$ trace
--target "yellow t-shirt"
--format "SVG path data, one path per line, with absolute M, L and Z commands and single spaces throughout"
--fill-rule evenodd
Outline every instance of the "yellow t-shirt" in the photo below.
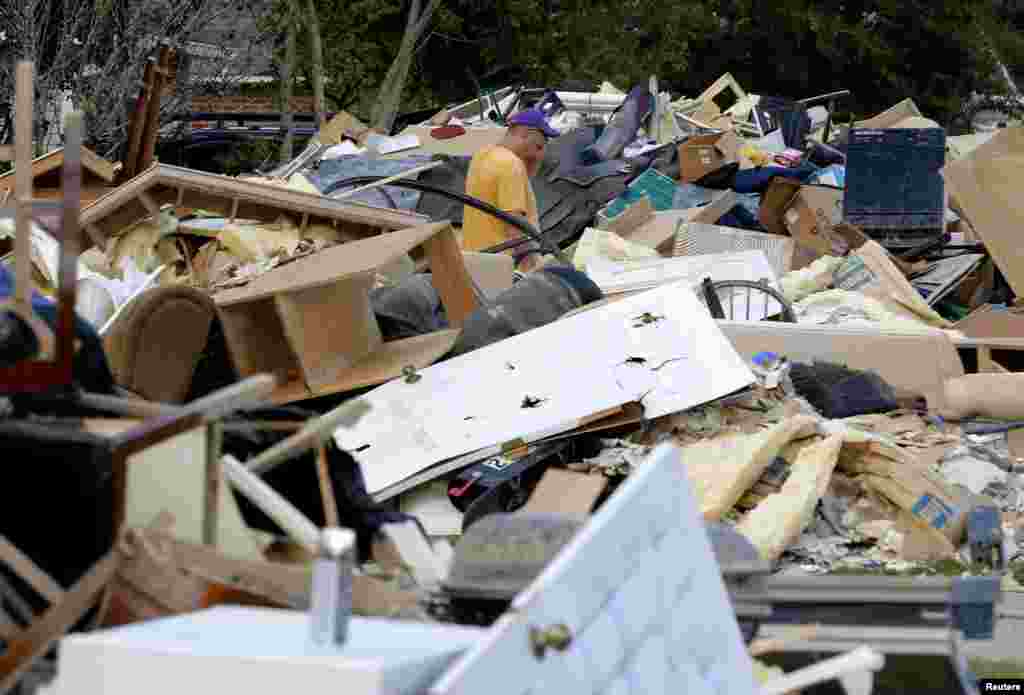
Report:
M 536 199 L 524 163 L 514 152 L 500 145 L 491 145 L 481 149 L 472 158 L 466 181 L 466 193 L 505 211 L 525 210 L 528 221 L 535 227 L 540 227 Z M 510 239 L 522 236 L 521 231 L 497 218 L 468 205 L 464 207 L 462 234 L 464 251 L 475 251 L 494 246 Z

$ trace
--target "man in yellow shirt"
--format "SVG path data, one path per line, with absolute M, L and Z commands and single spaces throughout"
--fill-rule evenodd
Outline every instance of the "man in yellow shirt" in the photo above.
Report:
M 504 211 L 524 218 L 539 231 L 539 219 L 536 200 L 529 177 L 536 174 L 543 160 L 547 139 L 560 134 L 547 123 L 544 113 L 537 109 L 527 109 L 510 117 L 508 132 L 499 144 L 485 147 L 478 151 L 471 160 L 466 183 L 466 193 Z M 463 219 L 463 248 L 468 251 L 477 251 L 522 236 L 522 231 L 489 214 L 465 205 Z M 535 241 L 511 250 L 520 270 L 528 271 L 538 267 L 540 260 L 539 248 Z

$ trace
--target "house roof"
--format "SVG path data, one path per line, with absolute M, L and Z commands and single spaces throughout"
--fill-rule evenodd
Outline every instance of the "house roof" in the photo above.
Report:
M 84 177 L 91 175 L 108 184 L 113 184 L 120 166 L 101 157 L 86 147 L 81 146 L 81 161 Z M 64 148 L 59 148 L 31 161 L 33 181 L 53 172 L 59 172 L 64 162 Z M 12 188 L 14 179 L 14 168 L 0 176 L 0 190 Z M 55 179 L 55 184 L 59 187 L 59 181 Z

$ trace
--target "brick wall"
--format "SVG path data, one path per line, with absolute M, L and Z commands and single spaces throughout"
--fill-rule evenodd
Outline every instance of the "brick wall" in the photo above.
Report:
M 269 96 L 236 96 L 215 97 L 201 96 L 193 97 L 191 101 L 191 111 L 196 112 L 217 112 L 228 113 L 251 112 L 270 112 L 275 111 L 274 98 Z M 313 113 L 313 96 L 296 96 L 291 99 L 292 112 L 301 113 Z

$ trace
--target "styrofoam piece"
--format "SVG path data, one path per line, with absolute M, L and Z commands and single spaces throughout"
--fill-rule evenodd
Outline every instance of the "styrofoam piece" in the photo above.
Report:
M 414 695 L 426 689 L 454 658 L 484 633 L 478 628 L 352 617 L 347 642 L 340 646 L 313 644 L 307 612 L 241 607 L 220 607 L 113 629 L 67 636 L 60 644 L 57 676 L 50 695 L 78 695 L 85 692 L 107 695 L 180 695 L 184 693 L 244 693 L 248 695 L 280 695 L 284 693 L 343 693 L 347 695 Z

